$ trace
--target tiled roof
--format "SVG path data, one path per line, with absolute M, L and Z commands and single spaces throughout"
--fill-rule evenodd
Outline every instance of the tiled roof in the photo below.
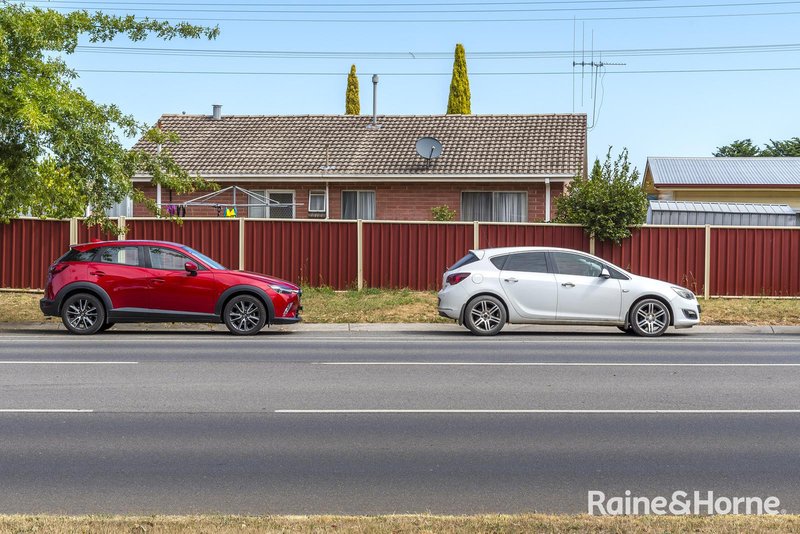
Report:
M 324 172 L 329 176 L 431 175 L 433 179 L 438 175 L 575 175 L 586 162 L 586 114 L 522 115 L 500 115 L 378 116 L 379 129 L 366 128 L 372 118 L 368 116 L 223 116 L 219 121 L 204 115 L 177 115 L 167 114 L 158 121 L 162 129 L 177 133 L 181 143 L 169 147 L 176 161 L 187 171 L 211 177 L 223 175 L 278 176 L 322 176 L 324 166 L 334 167 Z M 436 137 L 443 145 L 443 155 L 430 165 L 416 154 L 415 144 L 418 138 L 426 136 Z M 140 140 L 135 147 L 154 151 L 156 146 Z
M 649 157 L 646 172 L 650 174 L 656 187 L 667 185 L 710 186 L 714 187 L 725 186 L 775 186 L 779 187 L 800 186 L 800 158 L 782 157 L 730 157 L 687 158 L 677 157 Z

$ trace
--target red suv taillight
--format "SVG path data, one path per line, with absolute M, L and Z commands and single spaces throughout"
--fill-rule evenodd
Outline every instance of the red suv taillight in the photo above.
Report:
M 49 269 L 49 273 L 52 274 L 57 274 L 61 272 L 66 269 L 68 265 L 65 263 L 59 263 L 52 265 Z
M 455 273 L 447 276 L 446 281 L 449 285 L 455 285 L 462 281 L 470 276 L 470 273 Z

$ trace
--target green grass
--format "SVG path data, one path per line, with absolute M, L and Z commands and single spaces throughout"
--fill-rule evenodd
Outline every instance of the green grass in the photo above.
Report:
M 62 534 L 79 532 L 126 533 L 155 533 L 172 534 L 194 532 L 222 534 L 264 532 L 303 533 L 341 532 L 386 534 L 393 533 L 554 533 L 638 533 L 645 534 L 668 533 L 767 533 L 800 532 L 800 516 L 790 515 L 766 516 L 710 516 L 672 517 L 659 516 L 625 517 L 604 517 L 531 514 L 517 515 L 439 516 L 427 515 L 349 516 L 152 516 L 135 517 L 113 516 L 0 516 L 0 533 L 44 533 Z
M 438 316 L 436 292 L 423 292 L 419 291 L 366 289 L 362 291 L 334 291 L 329 288 L 303 288 L 304 321 L 310 323 L 432 323 L 449 321 Z M 786 325 L 800 325 L 800 299 L 778 299 L 761 298 L 757 299 L 721 299 L 701 300 L 703 324 Z M 58 319 L 46 319 L 39 310 L 38 304 L 41 294 L 30 293 L 0 292 L 0 322 L 27 323 Z

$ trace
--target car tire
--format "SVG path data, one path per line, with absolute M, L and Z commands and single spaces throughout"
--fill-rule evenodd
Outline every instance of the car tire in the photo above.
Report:
M 106 322 L 101 326 L 100 331 L 103 332 L 113 327 L 116 323 L 112 322 Z
M 61 316 L 63 324 L 70 333 L 81 335 L 91 335 L 96 333 L 101 330 L 105 322 L 106 313 L 103 305 L 99 298 L 94 295 L 87 293 L 81 293 L 70 296 L 66 299 L 62 306 Z
M 631 309 L 629 319 L 633 332 L 639 336 L 646 337 L 657 337 L 663 334 L 669 326 L 670 322 L 670 314 L 668 306 L 661 301 L 653 298 L 647 298 L 636 303 Z
M 502 302 L 498 299 L 488 295 L 484 295 L 476 298 L 469 302 L 465 310 L 464 324 L 473 334 L 481 336 L 492 336 L 498 334 L 504 326 L 507 320 L 507 316 L 505 308 Z
M 267 310 L 261 300 L 254 296 L 250 295 L 240 295 L 232 298 L 225 306 L 223 313 L 223 319 L 228 330 L 235 335 L 253 335 L 258 333 L 267 322 Z

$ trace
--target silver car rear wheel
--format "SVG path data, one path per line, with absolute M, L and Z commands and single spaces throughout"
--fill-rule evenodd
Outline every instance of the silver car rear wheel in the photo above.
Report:
M 670 323 L 670 313 L 667 306 L 662 302 L 656 299 L 646 299 L 639 302 L 632 308 L 629 319 L 632 329 L 637 335 L 645 337 L 656 337 L 662 335 L 667 329 Z
M 464 320 L 466 326 L 473 334 L 485 336 L 495 335 L 500 332 L 507 320 L 505 308 L 500 300 L 491 296 L 485 295 L 477 298 L 469 302 L 466 308 Z

